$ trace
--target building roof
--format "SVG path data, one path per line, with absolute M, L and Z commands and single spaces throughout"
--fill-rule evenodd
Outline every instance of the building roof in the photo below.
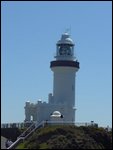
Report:
M 61 38 L 57 43 L 57 45 L 62 44 L 67 44 L 74 45 L 73 40 L 71 39 L 69 34 L 65 32 L 66 33 L 62 34 Z
M 58 111 L 54 111 L 51 116 L 52 117 L 61 117 L 61 113 Z

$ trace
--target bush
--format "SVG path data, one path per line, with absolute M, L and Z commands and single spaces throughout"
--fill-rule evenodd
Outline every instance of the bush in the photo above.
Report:
M 47 126 L 47 127 L 40 129 L 37 130 L 24 144 L 25 148 L 30 149 L 111 149 L 112 146 L 111 137 L 112 134 L 107 132 L 103 129 L 98 128 L 94 127 L 84 127 L 66 126 Z

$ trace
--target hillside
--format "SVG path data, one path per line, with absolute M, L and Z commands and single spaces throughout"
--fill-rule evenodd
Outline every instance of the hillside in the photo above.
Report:
M 38 129 L 29 139 L 20 145 L 19 145 L 17 149 L 22 149 L 20 148 L 27 149 L 112 149 L 112 138 L 111 132 L 104 131 L 106 130 L 102 128 L 88 127 L 84 127 L 66 126 L 46 126 L 46 127 Z

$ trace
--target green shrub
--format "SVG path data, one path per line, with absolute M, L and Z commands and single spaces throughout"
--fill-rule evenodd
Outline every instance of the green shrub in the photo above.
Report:
M 112 145 L 111 138 L 112 133 L 110 133 L 106 132 L 103 128 L 91 127 L 84 127 L 66 126 L 49 126 L 48 124 L 48 126 L 38 129 L 24 144 L 24 150 L 25 148 L 30 149 L 111 149 Z

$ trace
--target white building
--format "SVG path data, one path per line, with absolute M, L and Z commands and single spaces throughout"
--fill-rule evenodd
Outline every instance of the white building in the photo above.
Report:
M 50 67 L 53 72 L 53 94 L 50 93 L 48 99 L 48 103 L 40 101 L 40 100 L 35 104 L 29 102 L 26 102 L 25 109 L 25 121 L 31 121 L 31 115 L 33 120 L 33 121 L 37 121 L 39 123 L 44 120 L 51 120 L 51 117 L 56 111 L 60 113 L 63 118 L 61 117 L 64 121 L 71 121 L 75 122 L 75 82 L 76 72 L 78 71 L 79 67 L 79 63 L 74 56 L 74 44 L 68 33 L 64 33 L 63 35 L 62 33 L 61 39 L 57 42 L 56 47 L 56 54 L 55 58 L 56 60 L 50 62 Z

